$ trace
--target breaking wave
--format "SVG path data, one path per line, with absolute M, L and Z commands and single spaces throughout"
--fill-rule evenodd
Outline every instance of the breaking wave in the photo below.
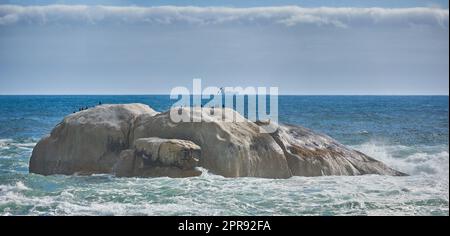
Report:
M 426 146 L 412 147 L 400 145 L 388 145 L 377 142 L 369 142 L 357 146 L 353 146 L 353 148 L 366 154 L 376 159 L 385 163 L 392 168 L 397 169 L 411 175 L 418 175 L 423 174 L 430 175 L 449 176 L 449 152 L 447 146 Z

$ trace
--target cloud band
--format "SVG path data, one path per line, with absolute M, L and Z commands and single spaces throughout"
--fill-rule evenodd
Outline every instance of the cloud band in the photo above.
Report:
M 108 23 L 131 24 L 147 24 L 162 25 L 182 23 L 194 25 L 214 25 L 238 23 L 247 24 L 271 24 L 287 26 L 309 25 L 342 27 L 342 28 L 372 24 L 409 26 L 414 25 L 424 25 L 441 27 L 448 30 L 449 9 L 431 8 L 331 8 L 326 7 L 316 8 L 304 8 L 295 6 L 239 8 L 219 7 L 186 7 L 170 6 L 148 7 L 97 6 L 71 5 L 26 6 L 10 5 L 0 5 L 0 26 L 19 24 L 37 24 L 42 25 L 56 23 L 71 23 L 94 24 Z

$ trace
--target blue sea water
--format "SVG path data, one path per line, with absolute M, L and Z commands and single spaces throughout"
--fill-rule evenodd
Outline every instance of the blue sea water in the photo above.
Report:
M 225 178 L 209 173 L 205 169 L 200 177 L 178 179 L 166 178 L 118 178 L 108 175 L 80 176 L 42 176 L 28 173 L 28 162 L 34 145 L 68 114 L 83 106 L 94 106 L 100 101 L 104 103 L 144 103 L 159 111 L 167 110 L 173 102 L 166 95 L 148 95 L 144 96 L 0 96 L 0 215 L 7 215 L 449 215 L 449 110 L 448 96 L 279 96 L 279 120 L 283 123 L 298 124 L 329 135 L 341 142 L 386 163 L 392 167 L 407 173 L 409 177 L 396 177 L 372 175 L 356 176 L 294 177 L 282 180 L 254 178 Z

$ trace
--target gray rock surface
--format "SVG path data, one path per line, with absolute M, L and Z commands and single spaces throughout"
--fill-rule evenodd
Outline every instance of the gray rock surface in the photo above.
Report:
M 134 149 L 128 149 L 121 152 L 119 159 L 113 168 L 113 172 L 116 176 L 125 177 L 137 176 L 144 177 L 164 176 L 173 177 L 180 177 L 197 176 L 201 174 L 201 171 L 194 169 L 198 166 L 198 161 L 201 156 L 201 148 L 197 145 L 190 141 L 175 139 L 166 139 L 156 138 L 144 138 L 136 140 L 134 145 Z
M 43 138 L 35 147 L 30 162 L 30 172 L 41 174 L 73 174 L 112 173 L 118 176 L 159 176 L 182 177 L 199 175 L 199 171 L 194 168 L 198 165 L 214 173 L 227 177 L 244 177 L 287 178 L 293 176 L 354 175 L 370 174 L 405 175 L 388 167 L 382 163 L 357 151 L 348 148 L 329 137 L 298 126 L 281 125 L 275 133 L 261 133 L 259 129 L 262 124 L 249 121 L 233 110 L 226 108 L 222 109 L 194 108 L 191 115 L 194 120 L 203 120 L 199 122 L 173 122 L 170 118 L 170 113 L 179 111 L 170 110 L 159 114 L 144 104 L 126 104 L 124 105 L 103 105 L 70 115 L 57 125 L 48 137 Z M 223 120 L 224 117 L 237 117 L 245 122 L 228 122 Z
M 50 135 L 40 140 L 34 148 L 30 161 L 29 172 L 47 175 L 52 174 L 75 174 L 110 173 L 113 166 L 116 162 L 121 151 L 129 147 L 129 136 L 131 131 L 131 127 L 137 117 L 144 114 L 154 114 L 158 113 L 146 105 L 140 104 L 127 104 L 123 105 L 103 105 L 66 116 L 52 131 Z
M 302 127 L 289 125 L 283 125 L 278 128 L 277 132 L 272 133 L 273 138 L 282 148 L 285 155 L 292 174 L 296 176 L 312 176 L 335 175 L 353 175 L 378 174 L 400 176 L 405 174 L 390 168 L 383 163 L 376 160 L 358 151 L 346 147 L 330 137 L 325 135 L 316 133 L 308 129 Z
M 291 174 L 282 149 L 269 134 L 259 133 L 259 126 L 254 123 L 249 121 L 241 122 L 224 122 L 222 117 L 227 116 L 239 116 L 244 120 L 246 120 L 233 110 L 228 108 L 222 109 L 216 109 L 212 115 L 209 108 L 194 108 L 192 114 L 192 118 L 196 120 L 204 119 L 202 122 L 182 122 L 174 123 L 170 118 L 170 110 L 156 115 L 143 115 L 138 117 L 135 122 L 133 132 L 130 136 L 130 143 L 137 139 L 147 137 L 175 138 L 178 139 L 189 140 L 200 146 L 202 150 L 202 154 L 200 160 L 200 165 L 214 173 L 227 177 L 242 177 L 246 176 L 274 178 L 289 178 Z

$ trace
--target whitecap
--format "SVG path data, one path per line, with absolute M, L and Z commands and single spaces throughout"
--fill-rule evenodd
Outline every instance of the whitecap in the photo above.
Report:
M 0 139 L 0 147 L 5 147 L 9 145 L 13 140 L 11 139 Z
M 32 150 L 37 143 L 33 139 L 32 141 L 28 140 L 16 141 L 18 140 L 8 139 L 0 139 L 0 148 L 3 149 L 17 148 L 27 150 Z
M 26 148 L 32 148 L 38 143 L 34 142 L 30 142 L 26 143 L 14 143 L 13 145 L 17 147 Z
M 29 190 L 29 189 L 22 181 L 18 181 L 17 183 L 16 181 L 16 187 L 17 189 L 22 191 L 23 190 Z
M 31 190 L 21 181 L 19 181 L 14 184 L 16 185 L 0 185 L 0 192 L 18 192 L 26 190 Z
M 377 142 L 369 142 L 357 146 L 353 146 L 353 148 L 366 154 L 376 159 L 385 163 L 389 166 L 412 175 L 416 175 L 423 174 L 444 176 L 449 174 L 449 156 L 448 147 L 442 146 L 436 146 L 410 147 L 402 145 L 387 145 Z

